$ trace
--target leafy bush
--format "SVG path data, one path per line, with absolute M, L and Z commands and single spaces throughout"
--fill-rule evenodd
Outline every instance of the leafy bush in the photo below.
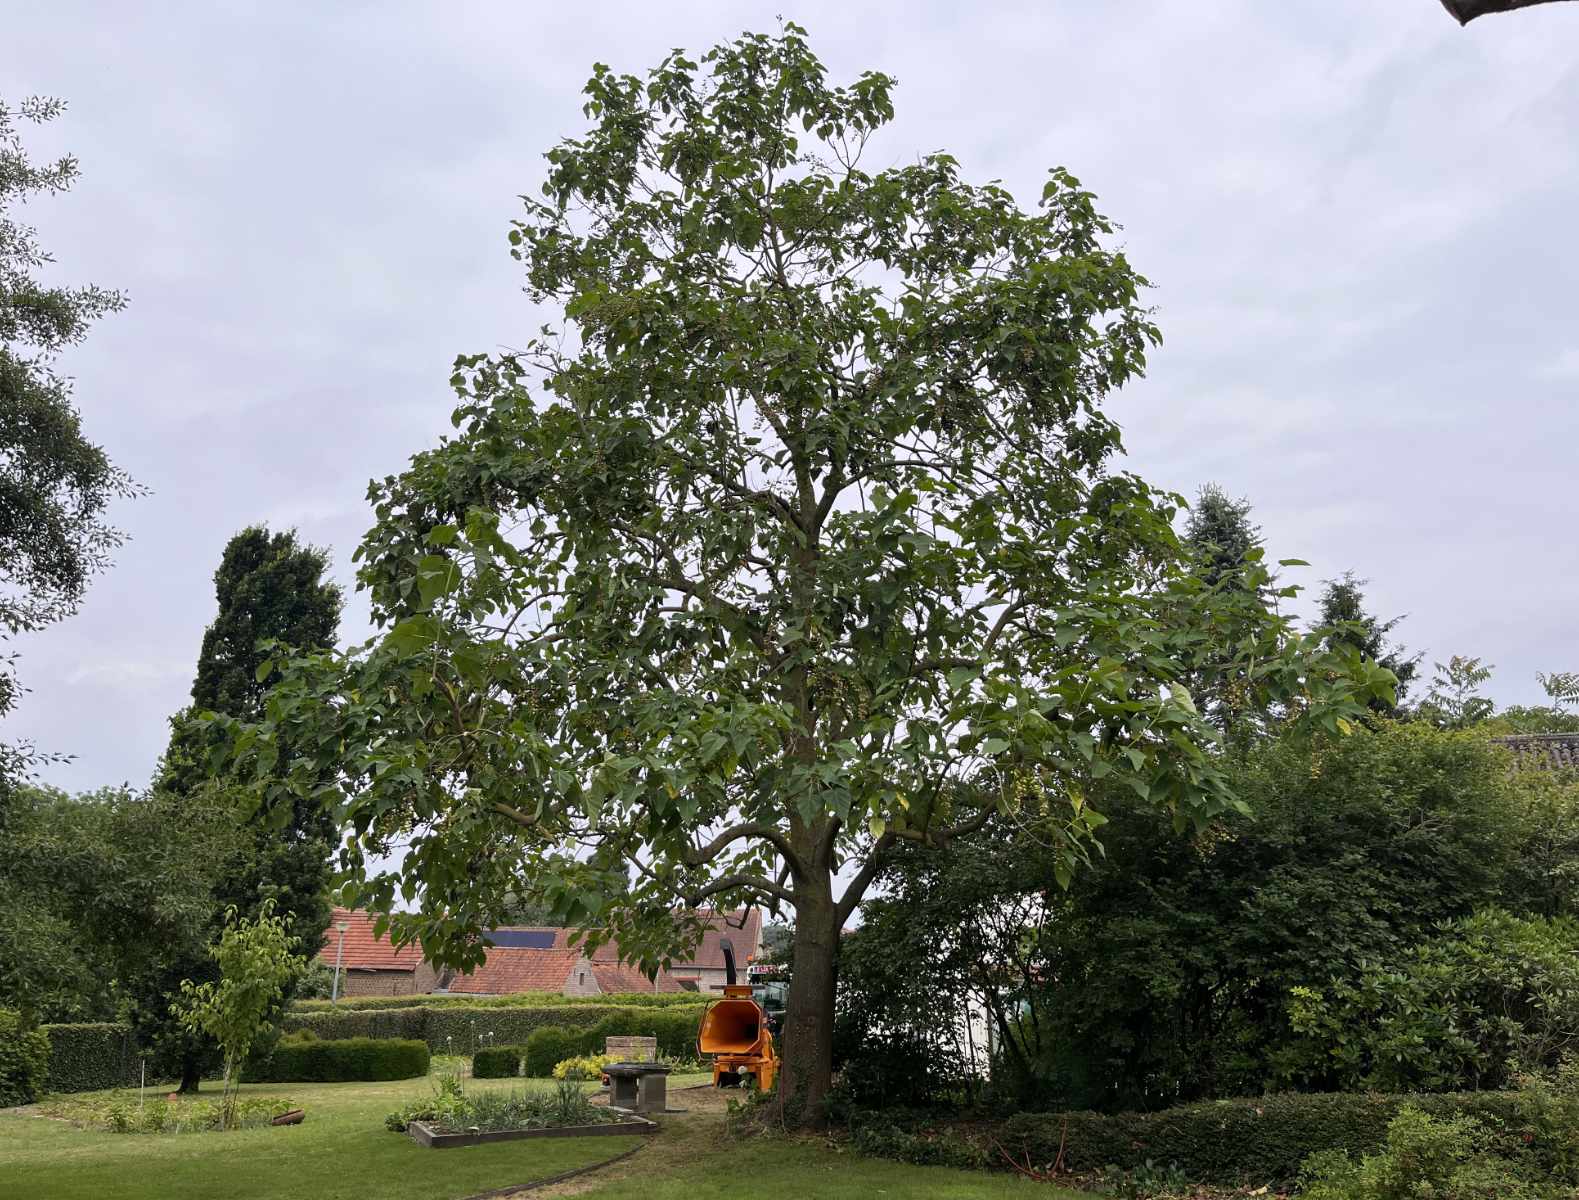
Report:
M 1489 910 L 1444 925 L 1437 934 L 1413 946 L 1401 959 L 1371 966 L 1322 988 L 1295 988 L 1290 1020 L 1299 1039 L 1286 1052 L 1284 1072 L 1291 1081 L 1306 1085 L 1428 1091 L 1503 1087 L 1514 1074 L 1550 1070 L 1579 1040 L 1579 922 L 1571 918 L 1520 918 L 1499 910 Z
M 325 1082 L 394 1080 L 425 1076 L 429 1071 L 430 1053 L 426 1043 L 412 1039 L 379 1039 L 367 1038 L 324 1040 L 310 1037 L 288 1036 L 279 1040 L 269 1057 L 248 1071 L 253 1080 L 271 1082 Z
M 1541 1099 L 1539 1092 L 1485 1092 L 1414 1095 L 1288 1093 L 1257 1098 L 1197 1103 L 1151 1113 L 1104 1114 L 1092 1112 L 1020 1114 L 993 1125 L 971 1127 L 968 1140 L 956 1131 L 927 1127 L 905 1130 L 886 1114 L 849 1113 L 844 1118 L 861 1150 L 916 1163 L 1005 1167 L 1004 1155 L 1044 1171 L 1058 1161 L 1066 1172 L 1090 1174 L 1111 1168 L 1130 1173 L 1149 1163 L 1178 1168 L 1194 1181 L 1228 1184 L 1292 1180 L 1310 1154 L 1333 1149 L 1352 1154 L 1375 1153 L 1382 1145 L 1388 1123 L 1407 1105 L 1440 1117 L 1471 1116 L 1494 1128 L 1529 1129 L 1537 1106 L 1544 1103 L 1554 1129 L 1572 1117 L 1579 1131 L 1579 1103 L 1571 1111 Z
M 477 1078 L 499 1078 L 519 1076 L 524 1052 L 524 1047 L 511 1045 L 485 1047 L 477 1050 L 472 1060 L 472 1075 Z
M 540 1077 L 549 1077 L 558 1063 L 583 1053 L 588 1044 L 589 1036 L 587 1032 L 558 1026 L 549 1026 L 536 1030 L 527 1041 L 523 1058 L 524 1073 L 529 1076 Z
M 138 1096 L 118 1093 L 106 1103 L 91 1110 L 96 1119 L 94 1123 L 108 1131 L 121 1133 L 168 1134 L 215 1131 L 224 1127 L 224 1109 L 220 1102 L 199 1100 L 172 1101 L 161 1098 L 139 1100 Z M 240 1098 L 234 1105 L 234 1128 L 244 1128 L 269 1124 L 273 1118 L 298 1107 L 293 1100 L 282 1098 Z
M 1414 1105 L 1405 1106 L 1388 1126 L 1385 1145 L 1376 1153 L 1357 1158 L 1336 1149 L 1310 1156 L 1301 1172 L 1302 1194 L 1307 1200 L 1504 1200 L 1570 1200 L 1579 1181 L 1579 1085 L 1571 1066 L 1560 1075 L 1556 1086 L 1538 1083 L 1527 1091 L 1523 1124 L 1502 1124 L 1466 1116 L 1431 1116 Z
M 139 1056 L 136 1041 L 129 1027 L 110 1023 L 45 1024 L 39 1028 L 48 1038 L 50 1046 L 47 1091 L 62 1093 L 103 1090 L 137 1084 L 139 1080 Z
M 308 1032 L 326 1040 L 358 1037 L 427 1039 L 427 1018 L 430 1010 L 425 1007 L 410 1007 L 394 1010 L 372 1009 L 344 1010 L 340 1009 L 306 1012 L 289 1011 L 281 1017 L 280 1026 L 285 1034 Z M 454 1047 L 459 1052 L 469 1052 L 473 1047 L 468 1043 Z
M 594 1106 L 578 1081 L 560 1080 L 553 1088 L 531 1087 L 466 1095 L 458 1077 L 449 1076 L 439 1079 L 433 1097 L 387 1115 L 384 1124 L 390 1131 L 405 1132 L 413 1120 L 428 1123 L 441 1132 L 504 1131 L 545 1128 L 561 1128 L 608 1123 L 617 1118 L 608 1108 Z
M 49 1069 L 51 1048 L 49 1038 L 37 1028 L 24 1026 L 18 1013 L 0 1008 L 0 1108 L 29 1103 L 43 1090 Z
M 1510 773 L 1505 755 L 1482 736 L 1381 721 L 1349 738 L 1270 738 L 1222 763 L 1253 816 L 1229 812 L 1189 836 L 1181 836 L 1145 802 L 1104 780 L 1091 782 L 1090 803 L 1110 820 L 1100 831 L 1104 852 L 1065 889 L 1056 886 L 1057 852 L 1010 821 L 996 821 L 946 850 L 911 846 L 891 857 L 876 898 L 863 904 L 863 926 L 841 944 L 835 1050 L 857 1100 L 957 1106 L 973 1087 L 973 1074 L 949 1028 L 971 995 L 998 994 L 991 1092 L 1020 1109 L 1141 1110 L 1213 1096 L 1254 1095 L 1298 1084 L 1313 1089 L 1460 1087 L 1449 1070 L 1442 1081 L 1319 1078 L 1290 1022 L 1292 989 L 1357 979 L 1365 962 L 1390 968 L 1445 923 L 1495 906 L 1524 918 L 1579 915 L 1579 786 L 1542 771 Z M 1495 1029 L 1475 1034 L 1495 1063 Z M 1523 1001 L 1514 988 L 1498 983 L 1491 995 Z
M 694 1000 L 688 1005 L 615 1006 L 606 1004 L 506 1005 L 491 1006 L 433 1005 L 366 1009 L 294 1011 L 283 1016 L 282 1026 L 287 1033 L 309 1031 L 324 1039 L 359 1037 L 423 1039 L 434 1053 L 472 1053 L 483 1045 L 525 1044 L 536 1030 L 549 1026 L 595 1031 L 596 1043 L 589 1041 L 587 1049 L 602 1050 L 602 1038 L 611 1035 L 658 1036 L 660 1052 L 677 1055 L 693 1054 L 700 1009 Z
M 618 1056 L 606 1054 L 594 1054 L 568 1058 L 555 1065 L 552 1071 L 552 1077 L 557 1080 L 587 1080 L 600 1078 L 604 1067 L 610 1063 L 618 1061 Z
M 917 1165 L 940 1166 L 962 1169 L 984 1169 L 993 1165 L 989 1151 L 980 1144 L 946 1130 L 919 1132 L 907 1129 L 883 1114 L 867 1113 L 851 1127 L 851 1144 L 861 1153 Z

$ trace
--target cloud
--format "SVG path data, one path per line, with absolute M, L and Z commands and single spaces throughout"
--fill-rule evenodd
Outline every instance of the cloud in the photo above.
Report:
M 997 178 L 1031 204 L 1050 165 L 1065 164 L 1096 192 L 1153 293 L 1166 338 L 1147 379 L 1113 400 L 1137 471 L 1187 493 L 1209 478 L 1252 500 L 1277 555 L 1311 558 L 1315 578 L 1358 569 L 1382 611 L 1412 613 L 1401 633 L 1434 654 L 1477 653 L 1499 664 L 1499 694 L 1533 699 L 1535 669 L 1551 669 L 1579 590 L 1579 561 L 1555 531 L 1573 516 L 1571 447 L 1579 443 L 1572 322 L 1579 181 L 1578 5 L 1556 5 L 1460 31 L 1431 3 L 1268 4 L 1258 0 L 1100 4 L 809 3 L 794 13 L 837 79 L 874 67 L 898 76 L 898 117 L 868 158 L 875 168 L 945 147 L 974 179 Z M 527 302 L 504 242 L 508 222 L 543 178 L 543 151 L 583 127 L 580 88 L 594 61 L 642 72 L 678 44 L 699 50 L 746 27 L 774 28 L 778 1 L 542 6 L 511 4 L 336 6 L 167 6 L 154 15 L 105 1 L 19 6 L 0 45 L 7 95 L 59 93 L 72 108 L 36 145 L 81 158 L 83 179 L 70 195 L 29 206 L 62 276 L 127 288 L 133 302 L 67 356 L 87 430 L 155 494 L 116 513 L 134 539 L 74 620 L 19 644 L 31 693 L 0 734 L 80 753 L 62 782 L 146 778 L 184 695 L 213 602 L 211 576 L 227 536 L 255 520 L 294 525 L 334 553 L 336 578 L 351 583 L 350 555 L 369 523 L 364 489 L 447 432 L 453 356 L 518 342 L 548 316 Z M 353 601 L 343 635 L 363 637 L 366 607 Z

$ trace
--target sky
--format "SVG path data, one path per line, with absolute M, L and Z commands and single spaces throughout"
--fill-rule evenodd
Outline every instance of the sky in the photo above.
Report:
M 1353 569 L 1382 616 L 1408 614 L 1396 634 L 1427 660 L 1475 654 L 1498 668 L 1487 691 L 1502 703 L 1539 701 L 1535 672 L 1579 669 L 1579 311 L 1579 3 L 1539 7 L 1458 27 L 1436 0 L 1041 0 L 1037 3 L 470 3 L 91 4 L 57 0 L 8 6 L 0 36 L 0 94 L 11 103 L 38 92 L 69 100 L 66 117 L 27 137 L 37 156 L 74 152 L 83 174 L 73 193 L 28 205 L 62 279 L 122 288 L 131 299 L 64 359 L 87 432 L 151 492 L 114 510 L 130 540 L 73 618 L 15 643 L 26 694 L 0 735 L 75 757 L 42 773 L 67 790 L 148 781 L 190 687 L 202 633 L 214 614 L 212 575 L 227 538 L 251 522 L 291 528 L 332 553 L 336 578 L 352 591 L 352 553 L 371 520 L 365 489 L 449 430 L 453 357 L 522 343 L 550 314 L 529 303 L 505 241 L 509 222 L 543 179 L 545 150 L 584 129 L 580 89 L 595 61 L 639 74 L 676 46 L 698 51 L 784 16 L 804 26 L 836 81 L 876 68 L 897 77 L 896 119 L 863 165 L 888 166 L 946 149 L 974 182 L 999 179 L 1029 206 L 1051 166 L 1066 165 L 1123 227 L 1117 241 L 1146 277 L 1165 340 L 1147 375 L 1114 399 L 1133 471 L 1186 494 L 1210 480 L 1251 501 L 1273 555 L 1310 561 L 1288 578 L 1309 585 Z M 348 642 L 367 636 L 366 602 L 352 594 L 341 631 Z

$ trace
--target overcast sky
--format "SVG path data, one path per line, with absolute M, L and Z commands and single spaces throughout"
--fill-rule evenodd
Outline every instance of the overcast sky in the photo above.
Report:
M 1153 292 L 1165 340 L 1148 376 L 1116 400 L 1134 470 L 1185 493 L 1210 480 L 1251 499 L 1275 556 L 1309 559 L 1308 584 L 1353 568 L 1384 615 L 1409 614 L 1398 633 L 1430 659 L 1465 652 L 1497 664 L 1491 691 L 1501 703 L 1539 700 L 1536 670 L 1578 669 L 1579 523 L 1579 5 L 1555 5 L 1457 26 L 1434 0 L 1041 0 L 1037 3 L 773 3 L 79 4 L 9 4 L 0 29 L 0 95 L 60 95 L 71 109 L 31 145 L 80 156 L 84 176 L 72 195 L 29 207 L 64 277 L 126 289 L 132 301 L 68 357 L 87 431 L 153 492 L 115 514 L 132 539 L 75 618 L 18 643 L 27 695 L 0 735 L 77 756 L 44 777 L 68 789 L 147 779 L 189 689 L 203 629 L 214 613 L 211 576 L 228 536 L 261 519 L 330 549 L 341 581 L 369 518 L 364 489 L 448 430 L 452 357 L 518 343 L 545 318 L 524 299 L 504 238 L 521 194 L 537 191 L 546 148 L 583 128 L 579 90 L 594 61 L 643 72 L 675 45 L 699 50 L 783 14 L 805 26 L 836 79 L 873 67 L 898 77 L 897 118 L 872 166 L 946 148 L 973 180 L 1001 179 L 1029 205 L 1050 166 L 1065 165 L 1096 193 Z M 366 635 L 365 604 L 353 599 L 342 628 L 348 641 Z

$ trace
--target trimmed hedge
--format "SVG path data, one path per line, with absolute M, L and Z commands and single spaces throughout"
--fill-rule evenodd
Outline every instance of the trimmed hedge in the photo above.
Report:
M 692 1055 L 701 1011 L 699 1006 L 616 1006 L 584 1003 L 575 1005 L 525 1006 L 517 1005 L 488 1008 L 463 1008 L 434 1006 L 336 1011 L 289 1012 L 281 1022 L 286 1033 L 306 1032 L 326 1041 L 353 1037 L 423 1039 L 433 1053 L 470 1054 L 489 1045 L 525 1045 L 535 1031 L 550 1026 L 579 1029 L 597 1040 L 586 1045 L 601 1052 L 603 1038 L 610 1035 L 657 1036 L 661 1053 L 676 1056 Z
M 0 1008 L 0 1108 L 29 1103 L 35 1099 L 44 1088 L 48 1072 L 51 1046 L 47 1036 L 36 1028 L 24 1027 L 18 1013 Z
M 1063 1167 L 1074 1172 L 1091 1172 L 1110 1166 L 1133 1170 L 1149 1161 L 1160 1167 L 1175 1165 L 1194 1182 L 1231 1184 L 1291 1180 L 1308 1154 L 1336 1148 L 1355 1156 L 1378 1151 L 1385 1143 L 1387 1125 L 1407 1103 L 1434 1116 L 1470 1115 L 1502 1128 L 1522 1126 L 1521 1097 L 1513 1091 L 1427 1094 L 1293 1093 L 1194 1104 L 1152 1113 L 1103 1114 L 1084 1112 L 1016 1115 L 991 1132 L 998 1143 L 1018 1161 L 1044 1167 L 1054 1163 L 1063 1147 Z
M 504 995 L 421 994 L 397 996 L 343 996 L 336 1002 L 324 999 L 297 1000 L 288 1007 L 291 1013 L 305 1013 L 358 1010 L 383 1010 L 419 1007 L 493 1008 L 510 1007 L 580 1007 L 590 1003 L 623 1007 L 663 1008 L 699 1006 L 709 1000 L 709 995 L 692 992 L 664 993 L 607 993 L 593 997 L 569 996 L 555 992 L 526 992 Z
M 476 1078 L 501 1078 L 514 1077 L 520 1074 L 523 1055 L 523 1047 L 508 1045 L 486 1047 L 478 1050 L 472 1058 L 472 1075 Z
M 554 1068 L 560 1061 L 577 1056 L 585 1052 L 589 1039 L 586 1031 L 551 1026 L 542 1028 L 533 1033 L 525 1044 L 523 1058 L 524 1074 L 535 1077 L 550 1077 Z
M 524 1073 L 529 1076 L 549 1076 L 558 1063 L 568 1058 L 603 1054 L 608 1036 L 652 1036 L 657 1038 L 659 1054 L 674 1057 L 694 1056 L 699 1015 L 691 1012 L 634 1013 L 626 1010 L 604 1018 L 586 1029 L 560 1025 L 544 1026 L 533 1032 L 525 1042 L 523 1057 Z
M 287 1012 L 281 1018 L 280 1027 L 285 1034 L 308 1033 L 322 1039 L 371 1038 L 388 1038 L 426 1040 L 428 1007 L 391 1010 L 337 1010 L 307 1013 Z M 469 1052 L 471 1045 L 456 1046 L 457 1052 Z
M 353 1082 L 398 1080 L 428 1075 L 430 1066 L 430 1051 L 421 1040 L 356 1038 L 325 1041 L 312 1038 L 285 1037 L 278 1042 L 270 1056 L 243 1076 L 255 1082 Z
M 65 1093 L 100 1090 L 135 1085 L 139 1082 L 139 1049 L 129 1027 L 112 1023 L 76 1023 L 39 1026 L 50 1042 L 49 1069 L 45 1088 L 51 1092 Z

